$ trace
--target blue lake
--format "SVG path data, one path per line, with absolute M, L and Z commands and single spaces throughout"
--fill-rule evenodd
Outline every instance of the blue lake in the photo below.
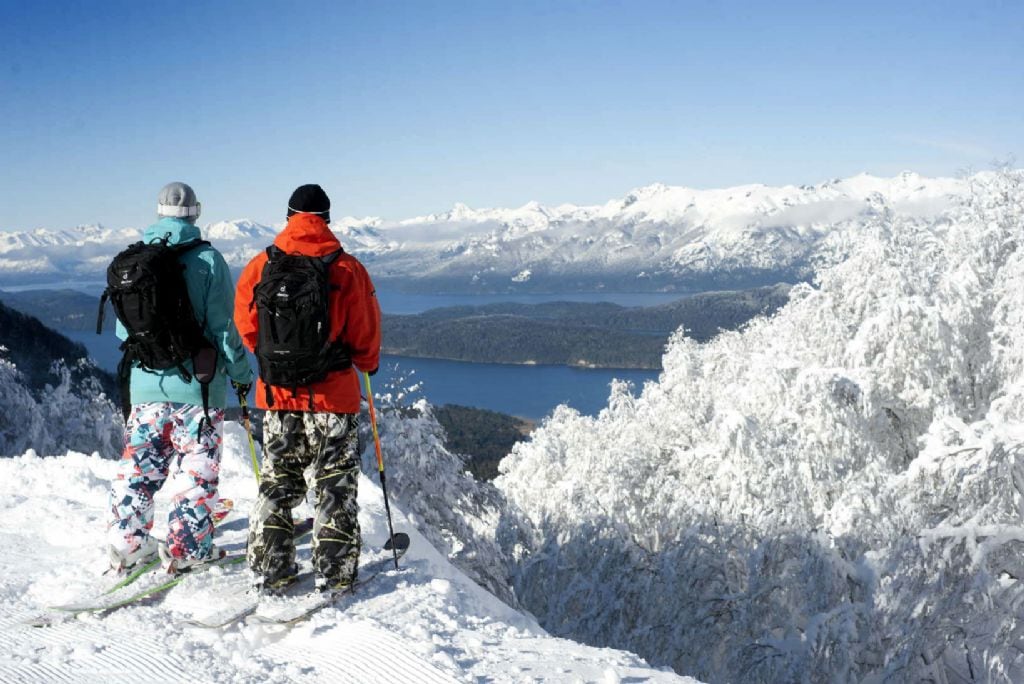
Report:
M 404 357 L 384 357 L 380 373 L 375 378 L 374 392 L 387 391 L 397 383 L 403 387 L 419 384 L 418 394 L 437 406 L 450 403 L 488 409 L 536 420 L 547 415 L 557 406 L 564 403 L 588 415 L 596 415 L 607 403 L 610 382 L 616 378 L 629 380 L 639 389 L 645 381 L 657 379 L 658 371 L 594 369 L 583 369 L 560 366 L 525 366 L 501 364 L 482 364 Z M 412 294 L 378 289 L 377 293 L 383 312 L 394 314 L 413 314 L 440 307 L 487 304 L 501 302 L 541 303 L 553 301 L 610 302 L 624 306 L 651 306 L 679 299 L 683 295 L 659 293 L 605 293 L 458 295 Z M 90 333 L 61 331 L 67 336 L 84 344 L 102 368 L 114 371 L 120 356 L 113 333 L 100 336 Z M 98 281 L 79 281 L 5 287 L 6 291 L 69 288 L 98 297 L 106 283 Z
M 394 356 L 383 356 L 380 372 L 373 379 L 374 393 L 392 392 L 418 385 L 418 390 L 410 396 L 426 398 L 432 405 L 457 404 L 497 411 L 535 420 L 547 415 L 557 406 L 564 403 L 588 415 L 595 415 L 606 405 L 611 381 L 616 378 L 632 381 L 639 391 L 645 380 L 656 380 L 658 371 L 610 369 L 584 369 L 550 365 L 529 366 L 504 364 L 483 364 Z M 83 343 L 100 366 L 113 372 L 120 358 L 116 339 L 111 332 L 99 337 L 93 333 L 64 332 L 70 339 Z
M 423 386 L 419 394 L 434 404 L 458 404 L 493 410 L 535 420 L 547 416 L 558 404 L 567 404 L 585 414 L 595 415 L 606 406 L 611 381 L 616 378 L 631 381 L 638 393 L 646 380 L 657 380 L 658 371 L 630 370 L 585 369 L 548 365 L 528 366 L 501 364 L 475 364 L 443 360 L 385 356 L 380 373 L 376 377 L 375 394 L 391 384 L 402 388 L 418 382 Z

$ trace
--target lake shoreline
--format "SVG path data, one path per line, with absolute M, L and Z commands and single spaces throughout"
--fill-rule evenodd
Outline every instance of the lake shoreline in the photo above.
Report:
M 420 359 L 426 359 L 485 365 L 496 365 L 530 367 L 553 367 L 570 368 L 584 370 L 621 371 L 645 371 L 660 372 L 664 369 L 660 366 L 633 366 L 572 363 L 558 363 L 527 361 L 523 362 L 509 361 L 482 361 L 439 355 L 415 354 L 400 350 L 389 349 L 385 347 L 381 350 L 381 354 L 399 358 Z

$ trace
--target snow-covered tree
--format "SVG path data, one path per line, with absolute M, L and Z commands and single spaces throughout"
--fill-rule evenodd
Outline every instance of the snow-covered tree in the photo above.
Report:
M 43 432 L 43 421 L 37 402 L 25 385 L 16 367 L 9 361 L 0 356 L 0 455 L 12 455 L 24 453 L 27 449 L 34 446 Z
M 30 448 L 41 454 L 58 454 L 70 449 L 87 453 L 97 451 L 107 457 L 119 456 L 122 422 L 116 407 L 106 396 L 92 372 L 88 361 L 78 361 L 73 369 L 61 361 L 54 363 L 50 371 L 57 380 L 56 384 L 48 384 L 39 392 L 32 392 L 27 386 L 24 378 L 14 365 L 0 356 L 0 456 L 20 455 Z
M 398 379 L 392 392 L 386 392 L 376 398 L 378 426 L 389 492 L 432 543 L 478 583 L 513 606 L 517 602 L 511 588 L 511 574 L 516 555 L 525 548 L 530 528 L 491 483 L 477 481 L 466 471 L 463 457 L 446 449 L 443 429 L 433 414 L 431 406 L 424 399 L 412 400 L 404 379 Z M 363 440 L 363 470 L 376 480 L 378 468 L 373 441 L 368 424 L 364 420 Z
M 42 447 L 42 453 L 59 453 L 70 448 L 88 453 L 95 451 L 112 458 L 120 455 L 123 436 L 123 421 L 117 408 L 106 395 L 94 375 L 83 372 L 75 374 L 64 362 L 54 362 L 51 372 L 60 380 L 55 385 L 49 384 L 45 387 L 39 402 L 49 438 L 47 443 L 36 446 L 37 451 Z M 78 369 L 92 364 L 88 361 L 78 361 Z
M 497 486 L 537 530 L 535 544 L 513 575 L 517 596 L 556 634 L 632 649 L 651 660 L 712 681 L 860 681 L 866 678 L 941 681 L 955 673 L 968 681 L 1024 678 L 1024 661 L 1016 612 L 1022 598 L 1022 515 L 1024 419 L 1024 180 L 1018 172 L 975 175 L 972 199 L 935 219 L 916 219 L 890 212 L 881 198 L 870 198 L 871 224 L 834 231 L 814 285 L 794 288 L 790 303 L 780 313 L 701 346 L 679 333 L 668 343 L 662 376 L 635 396 L 623 383 L 613 386 L 608 408 L 595 419 L 561 408 L 504 462 Z

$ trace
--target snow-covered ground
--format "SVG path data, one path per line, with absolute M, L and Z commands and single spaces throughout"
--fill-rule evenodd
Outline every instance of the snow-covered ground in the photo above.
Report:
M 107 488 L 117 462 L 77 453 L 45 458 L 30 452 L 20 457 L 0 460 L 0 643 L 0 682 L 359 682 L 685 682 L 693 680 L 648 667 L 639 657 L 623 651 L 590 647 L 547 635 L 532 618 L 510 608 L 467 578 L 419 535 L 400 510 L 393 507 L 396 528 L 410 533 L 412 544 L 398 572 L 388 571 L 338 607 L 326 609 L 292 629 L 275 625 L 242 624 L 219 630 L 187 625 L 185 619 L 207 615 L 224 606 L 245 602 L 249 576 L 242 566 L 214 569 L 186 580 L 155 602 L 130 606 L 101 617 L 87 615 L 39 628 L 27 624 L 49 606 L 70 603 L 113 582 L 101 576 L 106 561 L 101 548 L 105 525 Z M 220 494 L 236 501 L 235 512 L 218 527 L 218 544 L 235 553 L 244 550 L 246 518 L 256 492 L 242 427 L 227 423 Z M 380 488 L 364 477 L 360 484 L 360 519 L 364 541 L 364 560 L 380 557 L 387 530 Z M 172 482 L 157 496 L 157 535 L 162 535 Z M 300 562 L 310 560 L 307 543 L 299 548 Z

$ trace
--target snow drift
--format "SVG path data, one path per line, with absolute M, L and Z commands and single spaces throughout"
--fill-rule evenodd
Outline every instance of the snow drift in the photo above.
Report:
M 614 385 L 607 409 L 593 419 L 562 407 L 504 461 L 496 485 L 533 528 L 534 539 L 513 572 L 517 598 L 554 634 L 635 650 L 649 660 L 710 681 L 1021 681 L 1024 677 L 1020 608 L 1024 600 L 1024 369 L 1024 179 L 1019 172 L 975 176 L 966 202 L 928 219 L 900 214 L 880 202 L 869 224 L 831 235 L 815 284 L 795 287 L 790 303 L 774 316 L 700 346 L 679 333 L 669 342 L 660 379 L 635 396 L 624 384 Z

